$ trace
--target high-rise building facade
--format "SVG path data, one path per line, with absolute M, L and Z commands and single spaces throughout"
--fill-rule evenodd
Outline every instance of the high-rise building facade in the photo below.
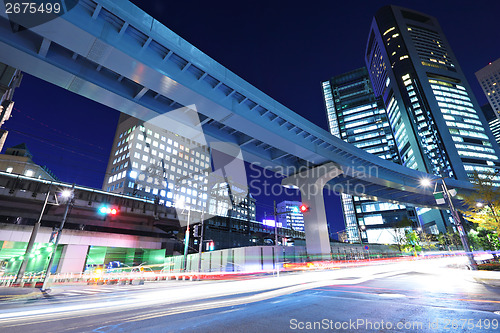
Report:
M 485 117 L 488 122 L 491 131 L 497 143 L 500 145 L 500 118 L 496 116 L 496 115 L 491 105 L 491 104 L 488 103 L 484 105 L 481 108 Z
M 14 106 L 13 97 L 14 92 L 17 87 L 19 87 L 22 77 L 21 71 L 5 64 L 0 63 L 0 151 L 2 151 L 8 132 L 1 128 L 6 121 L 10 118 L 13 106 Z
M 156 126 L 149 122 L 145 122 L 122 113 L 119 120 L 102 190 L 158 200 L 159 204 L 173 207 L 175 203 L 181 201 L 196 210 L 202 210 L 207 207 L 207 198 L 208 176 L 210 169 L 210 155 L 208 147 L 178 134 Z
M 389 124 L 383 101 L 374 94 L 367 69 L 363 67 L 347 73 L 336 76 L 327 81 L 322 82 L 323 92 L 330 130 L 332 134 L 357 147 L 384 159 L 400 164 L 400 158 L 392 130 Z M 347 237 L 350 242 L 362 241 L 373 243 L 393 243 L 395 240 L 392 234 L 394 226 L 403 219 L 415 219 L 415 211 L 411 208 L 407 209 L 404 205 L 374 201 L 366 198 L 342 194 L 342 201 Z
M 291 229 L 295 231 L 304 231 L 304 223 L 303 214 L 300 212 L 299 207 L 302 203 L 297 201 L 283 201 L 278 203 L 276 209 L 278 214 L 277 219 L 278 226 L 285 228 Z
M 193 210 L 204 211 L 206 218 L 216 215 L 255 221 L 255 200 L 249 195 L 247 186 L 243 184 L 237 184 L 231 179 L 212 172 L 211 159 L 211 151 L 205 143 L 164 128 L 154 124 L 155 120 L 146 122 L 122 113 L 119 119 L 102 189 L 109 192 L 119 193 L 156 200 L 158 204 L 170 207 L 186 206 Z
M 499 147 L 494 138 L 453 52 L 437 20 L 433 17 L 408 9 L 395 6 L 385 6 L 376 13 L 370 29 L 365 56 L 366 63 L 375 94 L 383 99 L 389 120 L 403 165 L 415 169 L 441 176 L 465 180 L 469 179 L 474 171 L 481 173 L 497 170 L 500 166 L 499 157 Z M 446 213 L 425 209 L 418 212 L 428 226 L 435 224 L 440 231 L 445 231 L 450 220 Z
M 489 103 L 494 111 L 497 118 L 500 118 L 500 58 L 485 67 L 476 72 L 475 74 L 487 98 Z

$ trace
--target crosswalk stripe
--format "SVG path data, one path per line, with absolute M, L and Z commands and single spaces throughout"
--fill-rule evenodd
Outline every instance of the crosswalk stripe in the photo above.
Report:
M 123 291 L 127 291 L 131 290 L 136 289 L 136 286 L 125 286 L 123 287 L 116 287 L 93 289 L 87 288 L 89 289 L 84 289 L 68 290 L 61 293 L 61 295 L 68 296 L 73 296 L 85 294 L 89 295 L 91 294 L 106 293 L 110 293 Z

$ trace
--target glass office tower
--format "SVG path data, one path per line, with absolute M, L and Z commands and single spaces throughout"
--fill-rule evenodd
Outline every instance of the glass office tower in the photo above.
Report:
M 404 166 L 441 176 L 465 180 L 469 179 L 474 171 L 483 172 L 498 170 L 499 166 L 500 149 L 493 136 L 454 54 L 437 20 L 433 17 L 412 10 L 394 6 L 385 6 L 376 13 L 371 26 L 366 49 L 365 60 L 376 96 L 380 96 L 386 106 L 389 122 L 395 136 L 395 141 Z M 450 224 L 447 214 L 434 210 L 420 210 L 419 213 L 428 227 L 436 226 L 440 231 L 444 231 Z
M 476 77 L 480 84 L 487 98 L 489 103 L 494 111 L 497 118 L 500 118 L 500 58 L 495 61 L 491 63 L 487 66 L 481 69 L 475 73 Z
M 276 217 L 279 224 L 284 228 L 288 228 L 297 231 L 304 231 L 304 221 L 303 214 L 299 210 L 299 206 L 303 203 L 296 201 L 283 201 L 277 204 L 277 211 L 278 215 Z
M 497 117 L 495 112 L 492 107 L 491 104 L 488 103 L 482 106 L 481 107 L 481 111 L 482 110 L 485 117 L 488 122 L 491 131 L 497 143 L 500 145 L 500 118 Z M 477 72 L 476 75 L 477 77 Z
M 336 76 L 329 80 L 322 82 L 323 92 L 330 130 L 332 134 L 360 148 L 381 158 L 400 163 L 400 158 L 382 99 L 375 97 L 370 80 L 367 69 L 363 67 L 347 73 Z M 413 209 L 408 209 L 403 205 L 375 201 L 364 198 L 342 194 L 342 200 L 347 237 L 349 241 L 361 241 L 373 243 L 394 243 L 393 230 L 396 224 L 405 218 L 410 220 L 415 219 L 415 213 Z

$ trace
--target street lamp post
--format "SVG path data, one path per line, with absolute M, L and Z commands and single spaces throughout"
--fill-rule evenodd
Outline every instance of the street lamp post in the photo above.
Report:
M 279 277 L 279 273 L 278 260 L 277 255 L 278 257 L 278 229 L 277 212 L 276 201 L 273 201 L 273 213 L 275 224 L 275 244 L 274 263 L 277 274 L 277 277 Z
M 464 250 L 465 250 L 471 266 L 471 270 L 477 270 L 477 264 L 474 259 L 467 237 L 467 233 L 463 226 L 461 222 L 460 217 L 454 206 L 452 201 L 451 196 L 445 182 L 443 177 L 442 183 L 445 194 L 447 198 L 450 210 L 455 221 L 455 224 L 457 227 Z
M 30 255 L 34 245 L 41 223 L 42 218 L 47 205 L 48 200 L 51 192 L 52 182 L 51 182 L 48 188 L 39 218 L 35 224 L 29 240 L 28 245 L 25 252 L 23 261 L 16 277 L 15 283 L 17 284 L 21 283 L 28 263 Z
M 474 259 L 474 257 L 469 244 L 466 231 L 462 225 L 460 217 L 457 212 L 452 201 L 452 197 L 445 182 L 445 177 L 434 179 L 437 181 L 442 180 L 442 188 L 448 204 L 450 211 L 455 222 L 455 225 L 458 229 L 463 248 L 469 260 L 470 264 L 472 270 L 477 270 L 477 264 Z M 421 180 L 422 186 L 429 186 L 432 182 L 428 179 Z
M 362 234 L 366 231 L 366 226 L 364 225 L 359 225 L 359 221 L 358 223 L 359 227 L 359 238 L 360 244 L 363 244 L 362 238 Z
M 189 241 L 190 235 L 189 236 L 190 230 L 190 220 L 191 210 L 189 206 L 188 208 L 187 226 L 186 228 L 184 244 L 184 253 L 183 266 L 183 270 L 186 271 L 187 269 L 187 257 L 189 245 Z
M 203 249 L 204 233 L 204 214 L 205 210 L 203 208 L 201 216 L 201 228 L 199 245 L 199 249 L 198 268 L 198 274 L 200 275 L 201 273 L 201 262 Z M 199 280 L 200 278 L 200 276 L 198 276 Z
M 50 274 L 50 273 L 57 249 L 57 248 L 63 228 L 66 221 L 69 210 L 73 202 L 74 194 L 74 185 L 73 183 L 71 190 L 65 190 L 62 195 L 67 198 L 67 201 L 62 221 L 59 228 L 57 230 L 57 235 L 54 244 L 54 248 L 52 252 L 50 260 L 46 270 L 44 280 L 42 286 L 41 291 L 45 291 L 46 289 Z

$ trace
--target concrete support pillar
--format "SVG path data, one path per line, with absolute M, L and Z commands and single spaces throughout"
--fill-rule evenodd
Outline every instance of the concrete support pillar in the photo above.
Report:
M 73 245 L 64 245 L 61 255 L 60 261 L 57 267 L 57 273 L 78 273 L 83 272 L 89 247 L 88 245 Z
M 300 189 L 302 203 L 309 206 L 309 211 L 304 214 L 304 225 L 306 237 L 306 246 L 308 256 L 312 259 L 322 259 L 327 260 L 331 259 L 330 243 L 329 238 L 323 192 L 325 185 L 332 179 L 343 173 L 342 170 L 333 163 L 329 163 L 302 171 L 283 180 L 281 185 Z

